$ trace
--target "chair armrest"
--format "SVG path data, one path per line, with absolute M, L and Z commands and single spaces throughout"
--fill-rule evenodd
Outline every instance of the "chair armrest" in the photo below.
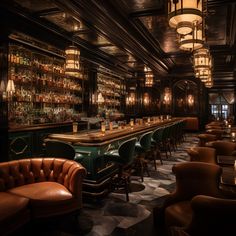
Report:
M 87 173 L 84 167 L 80 164 L 75 161 L 71 161 L 69 160 L 65 162 L 63 168 L 63 174 L 65 175 L 64 182 L 64 186 L 66 186 L 70 191 L 73 195 L 74 197 L 83 199 L 82 198 L 82 184 L 83 180 Z
M 236 203 L 236 199 L 228 199 L 218 198 L 202 195 L 198 195 L 193 198 L 191 202 L 191 206 L 193 210 L 193 216 L 190 224 L 186 227 L 186 232 L 190 233 L 190 235 L 203 235 L 201 236 L 210 235 L 233 235 L 232 232 L 236 233 L 235 232 L 235 221 Z
M 181 227 L 171 227 L 170 230 L 170 235 L 173 236 L 190 236 L 190 234 L 188 234 L 185 230 L 185 228 Z

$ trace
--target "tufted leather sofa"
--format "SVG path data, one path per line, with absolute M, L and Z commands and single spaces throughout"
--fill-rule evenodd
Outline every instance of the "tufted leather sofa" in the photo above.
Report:
M 37 219 L 61 215 L 79 210 L 82 206 L 82 181 L 86 174 L 86 170 L 77 162 L 69 160 L 57 158 L 32 158 L 0 163 L 0 235 L 7 235 L 32 219 Z

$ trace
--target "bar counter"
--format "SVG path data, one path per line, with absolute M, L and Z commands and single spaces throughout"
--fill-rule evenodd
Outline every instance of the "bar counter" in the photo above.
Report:
M 77 133 L 52 134 L 48 136 L 49 138 L 54 139 L 60 140 L 72 143 L 74 145 L 76 145 L 96 147 L 102 146 L 121 139 L 124 140 L 133 136 L 138 136 L 143 133 L 146 132 L 150 131 L 158 127 L 158 126 L 162 126 L 177 120 L 178 119 L 170 119 L 172 120 L 167 120 L 160 122 L 150 122 L 149 124 L 135 125 L 131 128 L 130 125 L 126 125 L 125 127 L 121 128 L 117 128 L 110 130 L 106 130 L 104 134 L 99 130 L 93 131 L 88 131 Z
M 114 149 L 118 148 L 120 144 L 124 141 L 133 137 L 138 137 L 142 134 L 146 132 L 155 130 L 156 128 L 170 124 L 181 119 L 176 118 L 157 122 L 150 122 L 149 124 L 135 125 L 131 129 L 130 125 L 126 125 L 124 128 L 120 129 L 107 130 L 103 134 L 101 130 L 91 131 L 84 131 L 76 133 L 63 133 L 57 134 L 57 133 L 48 135 L 48 139 L 59 140 L 71 143 L 74 147 L 76 151 L 76 154 L 82 156 L 79 161 L 87 170 L 87 176 L 84 182 L 84 190 L 86 193 L 98 196 L 104 194 L 106 184 L 108 183 L 111 177 L 116 172 L 117 168 L 113 163 L 109 163 L 104 157 L 103 154 L 108 151 Z

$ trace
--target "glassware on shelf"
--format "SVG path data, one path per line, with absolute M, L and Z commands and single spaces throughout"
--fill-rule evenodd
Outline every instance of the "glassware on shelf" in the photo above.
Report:
M 80 112 L 83 99 L 82 82 L 77 78 L 69 77 L 64 74 L 64 59 L 58 58 L 44 54 L 35 50 L 30 50 L 23 46 L 11 44 L 9 47 L 9 53 L 8 57 L 9 65 L 9 79 L 13 80 L 15 84 L 15 91 L 12 100 L 12 107 L 9 111 L 9 120 L 12 125 L 25 125 L 50 122 L 57 122 L 72 121 L 75 116 Z

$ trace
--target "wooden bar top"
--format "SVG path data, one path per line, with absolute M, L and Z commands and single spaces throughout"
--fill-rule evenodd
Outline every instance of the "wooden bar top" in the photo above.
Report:
M 130 137 L 134 135 L 139 135 L 145 132 L 153 130 L 158 127 L 160 127 L 169 123 L 171 123 L 177 120 L 178 119 L 170 119 L 172 120 L 167 120 L 160 122 L 152 122 L 149 124 L 135 125 L 132 129 L 128 124 L 125 128 L 121 129 L 106 130 L 105 134 L 102 133 L 101 130 L 92 131 L 88 131 L 79 133 L 74 133 L 54 134 L 50 134 L 47 138 L 60 140 L 72 143 L 72 144 L 86 146 L 101 146 L 117 140 L 124 139 Z

